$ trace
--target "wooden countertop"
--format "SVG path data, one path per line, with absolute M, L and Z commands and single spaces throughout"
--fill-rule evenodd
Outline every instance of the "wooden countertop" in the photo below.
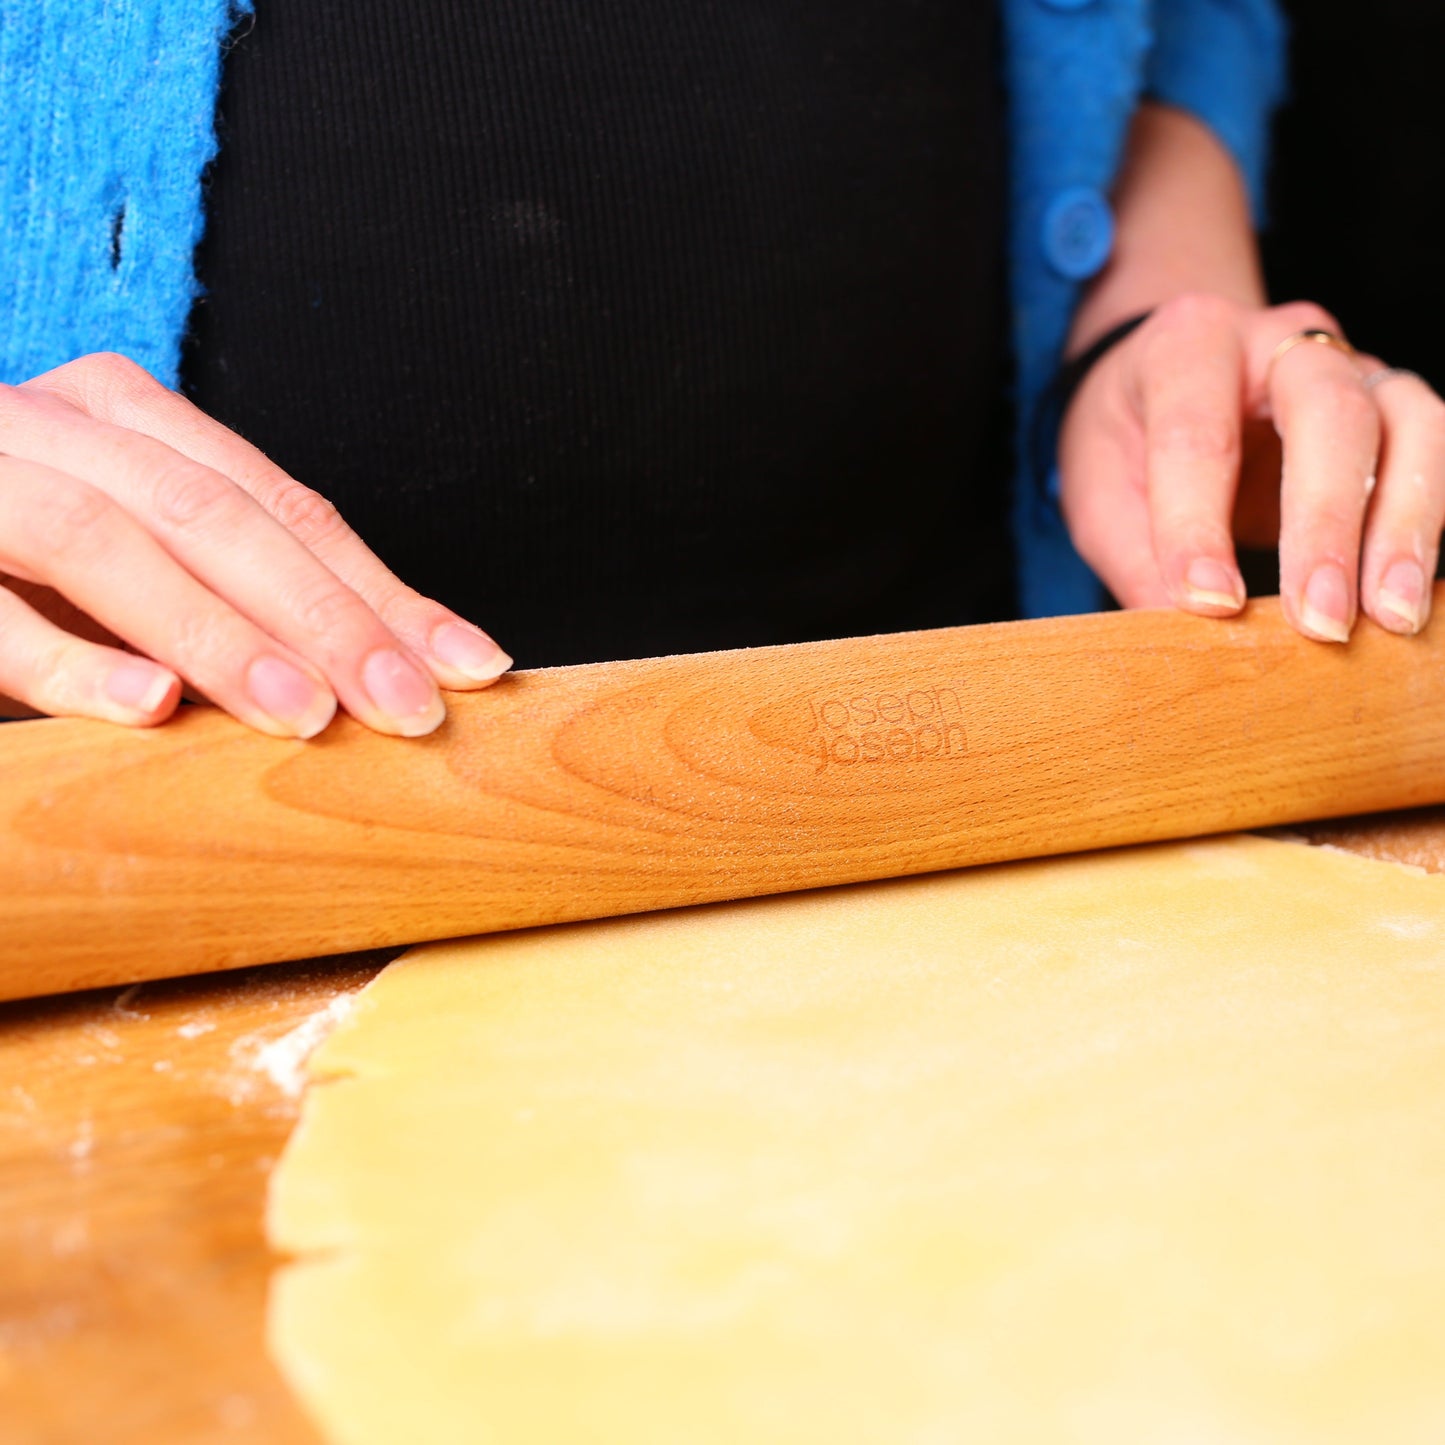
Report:
M 273 1263 L 260 1227 L 266 1177 L 299 1112 L 301 1062 L 343 1001 L 400 950 L 0 1005 L 0 1440 L 6 1445 L 146 1445 L 222 1441 L 243 1445 L 314 1445 L 316 1439 L 263 1352 L 261 1331 L 267 1278 Z
M 0 1445 L 198 1445 L 319 1445 L 263 1350 L 262 1327 L 267 1280 L 274 1262 L 261 1233 L 266 1178 L 298 1114 L 304 1059 L 363 985 L 401 949 L 0 1005 Z M 1445 808 L 1292 829 L 1307 840 L 1445 873 Z

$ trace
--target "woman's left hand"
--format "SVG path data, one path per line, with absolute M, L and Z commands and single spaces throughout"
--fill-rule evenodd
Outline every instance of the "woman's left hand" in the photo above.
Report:
M 1315 339 L 1281 349 L 1286 339 L 1308 329 L 1341 334 L 1335 318 L 1311 302 L 1255 308 L 1207 294 L 1170 299 L 1095 365 L 1071 403 L 1060 437 L 1063 511 L 1076 547 L 1124 606 L 1176 606 L 1207 616 L 1233 615 L 1246 599 L 1233 541 L 1279 546 L 1281 599 L 1287 619 L 1306 637 L 1346 642 L 1359 610 L 1396 633 L 1415 633 L 1426 623 L 1445 508 L 1445 403 L 1418 377 Z

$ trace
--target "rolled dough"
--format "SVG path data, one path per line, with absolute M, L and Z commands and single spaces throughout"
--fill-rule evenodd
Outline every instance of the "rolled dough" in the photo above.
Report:
M 1398 867 L 1263 838 L 1234 838 L 1015 865 L 427 947 L 387 969 L 318 1054 L 302 1120 L 272 1181 L 270 1237 L 296 1258 L 274 1277 L 271 1350 L 328 1439 L 346 1444 L 807 1442 L 938 1445 L 1085 1442 L 1238 1445 L 1445 1440 L 1445 881 Z

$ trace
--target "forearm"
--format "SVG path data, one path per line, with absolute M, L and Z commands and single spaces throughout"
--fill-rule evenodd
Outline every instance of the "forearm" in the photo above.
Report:
M 1206 126 L 1183 110 L 1148 101 L 1141 106 L 1131 126 L 1125 160 L 1113 195 L 1117 239 L 1110 263 L 1090 285 L 1075 316 L 1066 352 L 1075 355 L 1119 322 L 1186 292 L 1207 292 L 1251 307 L 1265 304 L 1265 290 L 1244 182 L 1231 155 Z

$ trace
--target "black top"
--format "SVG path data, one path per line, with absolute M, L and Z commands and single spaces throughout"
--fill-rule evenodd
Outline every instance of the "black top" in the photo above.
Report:
M 522 666 L 952 624 L 1007 614 L 1011 603 L 1003 478 L 1002 116 L 992 0 L 358 0 L 345 5 L 269 0 L 228 56 L 195 323 L 182 378 L 189 396 L 332 500 L 402 577 L 490 629 Z

